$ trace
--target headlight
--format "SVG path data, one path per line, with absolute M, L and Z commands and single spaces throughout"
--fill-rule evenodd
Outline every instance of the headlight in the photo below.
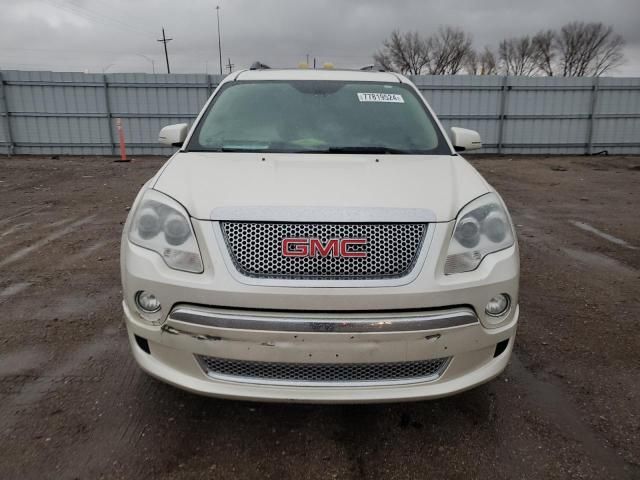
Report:
M 171 198 L 157 191 L 149 189 L 144 194 L 133 216 L 128 236 L 131 242 L 141 247 L 157 252 L 170 268 L 187 272 L 200 273 L 204 270 L 200 253 L 189 217 L 183 207 Z
M 444 270 L 447 275 L 475 270 L 486 255 L 510 247 L 515 242 L 509 217 L 502 203 L 496 194 L 490 193 L 471 202 L 458 214 L 453 236 L 450 242 Z

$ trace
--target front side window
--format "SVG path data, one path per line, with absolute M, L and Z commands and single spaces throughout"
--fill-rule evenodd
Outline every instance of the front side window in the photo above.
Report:
M 327 81 L 259 81 L 253 82 L 237 81 L 226 84 L 218 93 L 199 123 L 187 148 L 190 151 L 230 151 L 331 153 L 450 154 L 451 152 L 434 120 L 414 91 L 406 85 L 394 83 Z

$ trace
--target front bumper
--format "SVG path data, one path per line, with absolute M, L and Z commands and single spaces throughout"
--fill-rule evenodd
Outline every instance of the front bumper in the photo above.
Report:
M 518 318 L 517 305 L 510 314 L 510 320 L 501 328 L 489 329 L 482 327 L 471 310 L 461 309 L 413 314 L 339 314 L 325 315 L 326 321 L 317 324 L 319 314 L 292 314 L 288 312 L 252 313 L 197 307 L 177 307 L 161 327 L 140 322 L 124 303 L 125 317 L 132 350 L 139 365 L 150 374 L 177 387 L 200 394 L 234 399 L 326 403 L 355 403 L 415 400 L 447 396 L 473 387 L 494 378 L 505 368 L 512 350 Z M 408 363 L 431 359 L 446 359 L 443 370 L 428 378 L 391 379 L 330 383 L 298 381 L 286 381 L 246 376 L 223 376 L 207 371 L 199 357 L 209 357 L 246 362 L 260 362 L 291 365 L 310 364 L 335 365 Z M 292 321 L 300 322 L 290 330 L 259 330 L 274 320 L 282 326 Z M 265 323 L 257 323 L 253 326 L 238 321 L 239 328 L 229 328 L 234 318 L 261 318 Z M 330 331 L 304 331 L 305 322 L 309 325 L 322 325 Z M 417 327 L 416 318 L 423 319 L 422 329 L 406 330 L 404 326 Z M 147 342 L 148 352 L 141 348 L 140 338 Z M 447 318 L 452 319 L 450 327 L 442 322 Z M 180 315 L 180 311 L 191 312 L 192 316 Z M 215 321 L 201 321 L 207 317 Z
M 211 222 L 192 220 L 203 258 L 204 274 L 192 274 L 169 269 L 158 254 L 132 244 L 123 236 L 121 260 L 125 319 L 134 356 L 142 368 L 152 375 L 175 386 L 201 394 L 227 398 L 272 401 L 343 403 L 379 402 L 436 398 L 460 392 L 492 379 L 506 367 L 513 346 L 518 319 L 518 291 L 519 265 L 517 245 L 487 256 L 473 272 L 447 276 L 443 274 L 447 243 L 451 237 L 454 222 L 435 224 L 429 252 L 415 279 L 405 285 L 365 287 L 314 287 L 249 285 L 238 281 L 223 260 L 223 247 L 216 241 Z M 373 364 L 420 361 L 447 358 L 446 368 L 435 378 L 414 379 L 410 381 L 349 382 L 340 384 L 255 381 L 249 378 L 231 378 L 206 374 L 196 355 L 249 362 L 267 362 L 279 364 Z M 414 323 L 414 314 L 388 312 L 415 312 L 431 317 L 435 311 L 447 316 L 461 305 L 478 317 L 471 323 Z M 509 294 L 513 307 L 497 324 L 483 312 L 486 304 L 497 293 Z M 163 305 L 161 311 L 151 315 L 142 314 L 135 308 L 135 293 L 141 290 L 153 291 Z M 230 316 L 227 322 L 201 323 L 187 317 L 176 318 L 175 311 L 185 305 L 190 308 Z M 353 331 L 335 329 L 335 321 L 351 324 L 363 318 L 370 323 Z M 395 328 L 379 329 L 372 324 L 388 322 L 392 318 Z M 135 336 L 147 340 L 149 353 L 142 349 Z M 293 315 L 298 322 L 294 328 L 286 328 L 285 323 Z M 237 312 L 245 312 L 250 318 L 239 322 Z M 304 329 L 305 323 L 321 330 Z M 412 324 L 406 328 L 398 328 L 399 323 Z

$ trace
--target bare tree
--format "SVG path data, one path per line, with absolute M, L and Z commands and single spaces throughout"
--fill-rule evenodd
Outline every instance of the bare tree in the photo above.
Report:
M 456 74 L 462 70 L 464 64 L 471 52 L 471 37 L 459 28 L 447 26 L 439 29 L 438 33 L 429 38 L 427 42 L 429 63 L 428 70 L 430 74 Z
M 622 50 L 625 40 L 619 35 L 614 33 L 611 26 L 606 26 L 600 22 L 589 23 L 579 22 L 573 22 L 563 26 L 556 37 L 557 47 L 559 54 L 559 71 L 564 76 L 598 76 L 609 70 L 622 64 L 624 60 Z
M 389 71 L 400 70 L 395 68 L 394 64 L 388 51 L 384 50 L 381 50 L 373 54 L 373 59 L 375 63 L 383 67 L 385 70 Z
M 402 33 L 396 29 L 383 44 L 383 48 L 373 55 L 374 61 L 386 68 L 408 74 L 417 75 L 426 72 L 433 74 L 455 74 L 461 71 L 471 51 L 471 39 L 462 29 L 451 27 L 441 27 L 437 33 L 428 38 L 424 38 L 418 32 L 410 32 Z
M 373 55 L 375 61 L 387 69 L 415 75 L 426 73 L 433 74 L 456 74 L 462 71 L 472 74 L 488 75 L 493 74 L 522 75 L 598 76 L 624 63 L 623 49 L 624 41 L 622 37 L 600 22 L 587 23 L 573 22 L 565 25 L 558 31 L 542 30 L 532 37 L 528 35 L 501 40 L 496 54 L 486 46 L 482 52 L 472 49 L 471 37 L 460 28 L 445 26 L 429 37 L 425 37 L 416 32 L 402 33 L 396 29 L 383 44 L 383 48 Z
M 479 69 L 479 55 L 474 49 L 470 49 L 464 61 L 464 68 L 467 74 L 472 75 L 478 75 Z
M 484 52 L 480 56 L 480 75 L 493 75 L 497 74 L 498 70 L 498 65 L 495 54 L 492 50 L 485 46 Z
M 532 75 L 538 70 L 538 60 L 535 46 L 529 36 L 522 36 L 524 37 L 506 39 L 501 41 L 499 45 L 498 54 L 501 69 L 505 75 Z
M 555 43 L 556 34 L 551 30 L 539 31 L 532 39 L 536 64 L 539 70 L 548 76 L 553 76 L 554 72 L 555 60 L 557 55 L 556 50 L 556 41 Z
M 477 52 L 471 48 L 465 61 L 465 70 L 470 75 L 496 75 L 498 72 L 498 64 L 496 61 L 496 57 L 492 50 L 488 47 L 484 47 L 483 52 Z
M 410 74 L 417 75 L 421 74 L 429 62 L 428 48 L 427 43 L 417 32 L 412 32 L 400 33 L 397 29 L 391 33 L 390 38 L 384 41 L 382 50 L 375 53 L 373 57 L 375 61 L 388 69 L 398 71 L 404 74 Z
M 497 63 L 495 55 L 492 50 L 485 46 L 484 50 L 481 52 L 476 52 L 475 50 L 471 49 L 468 54 L 465 61 L 465 69 L 468 74 L 479 75 L 493 75 L 497 74 Z

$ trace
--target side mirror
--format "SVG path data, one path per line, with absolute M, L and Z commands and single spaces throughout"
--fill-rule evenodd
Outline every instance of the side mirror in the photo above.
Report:
M 160 130 L 158 139 L 161 144 L 174 146 L 178 147 L 182 146 L 187 136 L 188 132 L 188 123 L 182 123 L 166 126 Z
M 456 151 L 466 151 L 478 149 L 482 147 L 481 137 L 477 131 L 456 127 L 450 127 L 451 141 Z

